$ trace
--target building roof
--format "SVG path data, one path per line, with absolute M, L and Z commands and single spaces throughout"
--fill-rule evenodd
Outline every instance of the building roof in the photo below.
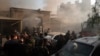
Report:
M 8 17 L 0 16 L 0 20 L 19 20 L 21 19 L 12 18 Z
M 43 10 L 39 9 L 35 10 L 37 9 L 32 9 L 22 8 L 14 7 L 9 8 L 11 9 L 20 10 L 18 9 L 22 10 L 26 10 L 33 11 L 44 12 L 50 13 L 50 11 Z

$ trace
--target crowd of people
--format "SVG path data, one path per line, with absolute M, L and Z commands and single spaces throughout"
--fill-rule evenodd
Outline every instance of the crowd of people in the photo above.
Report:
M 61 35 L 61 34 L 54 37 L 58 39 L 57 40 L 56 44 L 54 43 L 52 42 L 54 41 L 49 41 L 44 37 L 48 36 L 48 32 L 41 33 L 35 32 L 32 34 L 30 34 L 25 31 L 21 33 L 19 33 L 19 32 L 15 30 L 11 33 L 13 34 L 11 34 L 6 37 L 7 41 L 3 44 L 5 45 L 1 45 L 0 48 L 0 56 L 49 56 L 55 53 L 65 45 L 68 41 L 69 40 L 73 40 L 77 38 L 76 34 L 73 30 L 71 34 L 70 31 L 68 31 L 65 35 Z M 3 35 L 0 35 L 0 38 L 3 38 L 5 38 L 1 36 Z

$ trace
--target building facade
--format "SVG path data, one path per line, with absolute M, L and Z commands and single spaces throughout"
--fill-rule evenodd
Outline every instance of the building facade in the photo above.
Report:
M 22 20 L 22 26 L 23 24 L 22 29 L 26 27 L 28 27 L 29 30 L 30 28 L 30 32 L 33 28 L 33 27 L 38 28 L 40 28 L 40 32 L 41 30 L 42 32 L 48 29 L 49 27 L 50 29 L 50 11 L 43 11 L 39 9 L 39 10 L 23 9 L 24 8 L 10 8 L 10 17 L 20 19 Z

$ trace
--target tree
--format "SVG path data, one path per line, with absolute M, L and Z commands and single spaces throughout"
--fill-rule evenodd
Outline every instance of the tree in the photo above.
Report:
M 97 9 L 98 3 L 96 2 L 94 7 L 92 9 L 92 14 L 93 12 L 92 16 L 88 16 L 87 25 L 87 27 L 90 27 L 94 28 L 95 24 L 97 27 L 100 23 L 100 18 L 98 8 Z

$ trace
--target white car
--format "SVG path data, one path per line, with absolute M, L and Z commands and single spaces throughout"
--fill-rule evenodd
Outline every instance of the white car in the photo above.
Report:
M 61 32 L 51 32 L 47 35 L 53 36 L 50 38 L 54 39 L 56 37 L 54 36 L 61 35 L 65 35 L 65 33 Z
M 44 38 L 48 40 L 48 42 L 53 43 L 51 44 L 56 45 L 57 41 L 57 38 L 54 38 L 59 35 L 61 35 L 59 34 L 65 35 L 65 33 L 59 32 L 51 32 L 49 33 L 48 34 L 48 35 L 44 37 Z
M 61 49 L 56 53 L 50 56 L 100 56 L 100 37 L 98 36 L 93 36 L 91 37 L 85 37 L 77 39 L 73 41 L 68 41 L 68 43 Z

